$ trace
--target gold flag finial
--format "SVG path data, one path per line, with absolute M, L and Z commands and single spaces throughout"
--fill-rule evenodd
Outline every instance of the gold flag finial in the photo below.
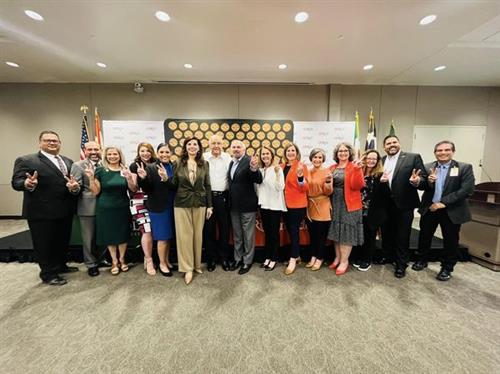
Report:
M 85 114 L 87 114 L 88 109 L 89 109 L 87 105 L 83 105 L 80 107 L 80 111 L 84 113 Z

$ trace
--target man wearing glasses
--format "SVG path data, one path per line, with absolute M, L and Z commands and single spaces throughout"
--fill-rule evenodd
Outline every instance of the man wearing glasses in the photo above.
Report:
M 73 163 L 70 159 L 59 155 L 61 144 L 59 136 L 56 132 L 47 130 L 39 134 L 39 152 L 17 158 L 14 165 L 13 177 L 11 182 L 13 189 L 24 192 L 23 215 L 28 221 L 36 258 L 40 268 L 40 277 L 45 284 L 52 285 L 63 285 L 68 282 L 59 274 L 77 271 L 77 267 L 67 267 L 66 262 L 66 253 L 70 239 L 72 220 L 76 204 L 76 197 L 80 190 L 79 184 L 69 172 Z

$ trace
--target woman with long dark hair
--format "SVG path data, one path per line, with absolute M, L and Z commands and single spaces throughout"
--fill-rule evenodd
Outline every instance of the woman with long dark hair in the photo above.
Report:
M 212 211 L 211 189 L 208 162 L 203 159 L 203 151 L 201 141 L 196 138 L 186 138 L 183 144 L 181 157 L 175 168 L 172 182 L 177 190 L 174 201 L 174 213 L 179 264 L 179 271 L 185 273 L 184 279 L 186 284 L 192 283 L 193 271 L 202 274 L 201 263 L 203 228 L 205 220 L 211 217 Z

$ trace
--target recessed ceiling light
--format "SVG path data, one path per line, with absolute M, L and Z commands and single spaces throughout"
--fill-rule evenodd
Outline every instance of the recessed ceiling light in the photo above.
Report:
M 437 17 L 436 15 L 429 15 L 427 16 L 426 16 L 420 20 L 419 24 L 423 26 L 427 25 L 435 21 Z
M 435 66 L 434 71 L 441 71 L 447 68 L 446 67 L 445 65 L 441 65 L 436 67 Z
M 281 70 L 287 69 L 287 65 L 285 64 L 281 64 L 277 67 Z
M 302 23 L 306 21 L 309 17 L 308 13 L 304 12 L 300 12 L 296 14 L 294 20 L 295 18 L 295 22 L 300 23 Z
M 107 66 L 106 64 L 101 62 L 97 62 L 96 64 L 97 66 L 102 68 L 106 68 Z
M 27 16 L 37 21 L 43 21 L 44 19 L 40 14 L 34 11 L 30 10 L 26 10 L 24 11 Z
M 337 39 L 341 40 L 342 38 L 343 40 L 344 36 L 343 34 L 339 34 L 337 37 Z
M 6 61 L 5 63 L 10 66 L 13 67 L 14 67 L 18 68 L 19 66 L 17 63 L 9 61 Z
M 367 70 L 365 71 L 373 69 L 374 65 L 370 64 L 366 65 L 363 67 L 363 70 Z
M 193 65 L 188 63 L 184 64 L 184 67 L 187 69 L 192 69 L 193 67 Z
M 163 22 L 167 22 L 171 19 L 170 18 L 169 14 L 163 11 L 157 11 L 155 14 L 156 18 L 161 21 Z

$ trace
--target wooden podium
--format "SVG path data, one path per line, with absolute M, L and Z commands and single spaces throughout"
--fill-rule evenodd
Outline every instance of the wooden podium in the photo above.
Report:
M 461 229 L 460 241 L 469 247 L 469 252 L 472 257 L 472 261 L 496 271 L 500 271 L 500 183 L 496 182 L 489 182 L 476 185 L 475 190 L 469 201 L 472 217 L 472 221 L 463 225 Z

